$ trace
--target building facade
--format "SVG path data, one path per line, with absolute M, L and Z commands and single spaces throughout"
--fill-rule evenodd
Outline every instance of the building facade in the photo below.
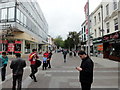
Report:
M 90 17 L 90 33 L 91 31 L 90 35 L 92 38 L 92 43 L 94 44 L 89 46 L 93 46 L 93 55 L 97 57 L 106 58 L 116 60 L 120 60 L 120 48 L 119 50 L 120 46 L 120 28 L 119 30 L 120 26 L 120 0 L 118 3 L 118 0 L 110 0 L 112 1 L 105 2 L 101 2 L 95 10 L 89 15 Z M 86 27 L 85 22 L 81 25 L 82 31 L 84 31 L 84 29 L 82 28 Z M 83 37 L 85 33 L 86 32 L 82 32 Z M 83 40 L 84 42 L 84 37 Z M 86 45 L 87 47 L 87 42 Z
M 119 17 L 120 18 L 119 16 L 118 18 L 118 3 L 117 0 L 113 0 L 112 2 L 105 2 L 103 3 L 104 11 L 104 19 L 103 17 L 105 27 L 104 28 L 103 44 L 103 49 L 104 47 L 103 53 L 103 57 L 106 58 L 116 60 L 120 60 L 120 48 L 119 50 L 120 46 L 120 31 L 118 27 L 118 19 Z
M 102 57 L 103 55 L 103 45 L 102 40 L 103 34 L 102 30 L 103 26 L 102 21 L 103 23 L 102 18 L 102 12 L 103 8 L 101 6 L 103 5 L 101 4 L 92 12 L 91 16 L 92 14 L 91 22 L 92 20 L 92 25 L 93 39 L 93 56 Z
M 30 53 L 33 48 L 36 48 L 38 52 L 44 49 L 41 49 L 46 47 L 45 44 L 47 43 L 48 29 L 48 25 L 42 12 L 37 2 L 32 0 L 1 0 L 0 3 L 0 31 L 1 35 L 0 46 L 1 47 L 0 52 L 5 51 L 11 54 L 12 53 L 20 53 L 24 54 L 26 53 Z

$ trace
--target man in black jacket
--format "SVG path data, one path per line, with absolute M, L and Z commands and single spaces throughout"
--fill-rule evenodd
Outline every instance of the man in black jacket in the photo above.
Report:
M 25 60 L 24 60 L 20 58 L 21 56 L 21 54 L 17 53 L 16 55 L 16 59 L 11 62 L 10 68 L 13 69 L 13 85 L 12 90 L 16 90 L 16 81 L 18 81 L 18 85 L 17 90 L 21 90 L 22 79 L 23 73 L 23 68 L 26 67 L 26 63 Z
M 93 71 L 94 63 L 93 62 L 89 57 L 84 51 L 80 51 L 78 54 L 79 56 L 82 60 L 81 66 L 80 67 L 76 67 L 77 70 L 80 71 L 80 76 L 79 77 L 81 84 L 82 90 L 90 90 L 91 89 L 91 85 L 93 81 Z

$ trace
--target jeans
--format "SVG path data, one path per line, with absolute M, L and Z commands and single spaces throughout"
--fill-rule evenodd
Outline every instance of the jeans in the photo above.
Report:
M 37 81 L 35 76 L 35 72 L 36 74 L 38 70 L 36 66 L 35 65 L 31 65 L 31 72 L 30 76 L 33 77 L 34 81 Z
M 81 82 L 81 84 L 82 90 L 91 90 L 91 83 L 85 83 Z
M 7 64 L 4 64 L 1 70 L 2 81 L 6 80 L 5 79 L 6 73 L 6 68 Z
M 22 82 L 22 76 L 24 75 L 13 75 L 13 85 L 12 90 L 16 90 L 16 80 L 18 83 L 17 90 L 21 90 L 22 84 L 21 86 Z

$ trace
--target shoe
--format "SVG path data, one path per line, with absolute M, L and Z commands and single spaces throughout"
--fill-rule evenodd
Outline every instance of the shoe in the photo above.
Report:
M 2 81 L 5 81 L 5 78 L 2 78 Z
M 34 82 L 37 82 L 37 80 L 34 80 Z
M 29 75 L 32 80 L 33 78 L 33 76 L 31 75 Z

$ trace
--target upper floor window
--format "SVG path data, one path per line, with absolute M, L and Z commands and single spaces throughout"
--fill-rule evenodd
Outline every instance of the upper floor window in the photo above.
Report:
M 10 0 L 0 0 L 2 2 L 8 2 Z
M 117 0 L 114 0 L 113 2 L 113 6 L 114 10 L 117 9 Z
M 1 19 L 2 21 L 6 21 L 7 19 L 7 8 L 3 8 L 5 9 L 1 9 Z
M 109 4 L 107 4 L 106 7 L 106 15 L 109 15 Z
M 107 34 L 108 33 L 110 32 L 109 23 L 110 22 L 106 23 Z
M 95 28 L 95 37 L 97 37 L 97 32 Z
M 13 6 L 12 8 L 8 8 L 8 20 L 10 21 L 14 21 L 15 12 L 15 8 Z
M 114 18 L 114 23 L 115 31 L 118 30 L 118 18 L 116 18 L 115 20 Z
M 84 34 L 86 31 L 86 27 L 84 25 Z
M 100 27 L 98 28 L 99 30 L 99 35 L 101 38 L 101 32 L 102 32 Z
M 94 23 L 96 26 L 96 15 L 94 18 Z
M 99 22 L 101 20 L 100 13 L 99 11 L 98 16 Z

